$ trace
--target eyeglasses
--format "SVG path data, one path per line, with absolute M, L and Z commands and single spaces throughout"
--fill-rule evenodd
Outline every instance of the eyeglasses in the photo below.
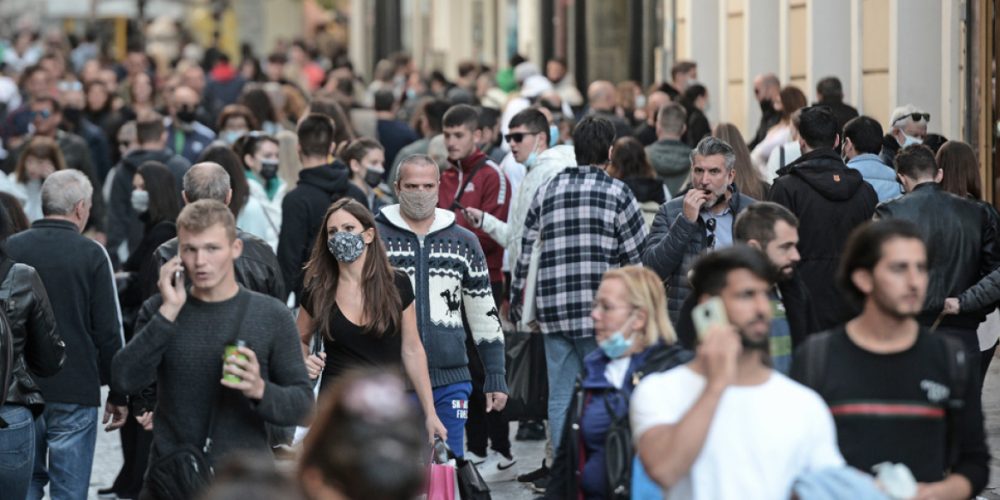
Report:
M 635 306 L 630 305 L 620 306 L 609 306 L 608 304 L 604 303 L 599 300 L 595 300 L 592 304 L 591 311 L 597 310 L 601 312 L 602 314 L 606 314 L 611 311 L 628 308 L 635 309 Z
M 907 118 L 911 118 L 913 122 L 918 122 L 923 121 L 930 122 L 930 113 L 923 113 L 915 112 L 913 113 L 901 116 L 894 121 L 893 125 Z
M 510 133 L 506 134 L 505 139 L 508 143 L 513 143 L 515 142 L 520 143 L 526 136 L 533 135 L 540 133 L 541 132 L 520 132 L 516 133 Z
M 713 249 L 716 241 L 715 231 L 717 224 L 716 218 L 712 218 L 705 221 L 705 225 L 707 232 L 706 245 L 708 249 Z

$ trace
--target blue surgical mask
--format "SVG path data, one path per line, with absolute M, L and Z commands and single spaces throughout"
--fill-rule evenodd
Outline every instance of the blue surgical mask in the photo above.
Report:
M 560 134 L 559 128 L 556 124 L 551 124 L 549 130 L 549 147 L 557 146 Z
M 348 263 L 353 263 L 360 257 L 364 250 L 365 246 L 364 240 L 360 234 L 344 231 L 337 231 L 328 241 L 328 249 L 339 262 Z
M 621 331 L 617 331 L 606 339 L 600 342 L 599 346 L 605 354 L 607 356 L 611 359 L 617 359 L 622 357 L 633 346 L 633 338 L 630 336 L 627 340 Z
M 222 140 L 228 145 L 232 145 L 240 138 L 245 135 L 245 131 L 235 130 L 226 130 L 222 132 Z
M 903 133 L 904 137 L 904 142 L 902 145 L 903 149 L 908 146 L 922 144 L 922 139 L 912 136 Z
M 538 159 L 538 155 L 537 151 L 538 143 L 536 142 L 535 148 L 531 152 L 528 157 L 523 164 L 526 168 L 530 169 L 532 167 L 536 164 Z

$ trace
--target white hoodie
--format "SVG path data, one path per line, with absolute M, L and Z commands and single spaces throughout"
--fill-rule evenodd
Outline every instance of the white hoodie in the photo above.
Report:
M 524 231 L 524 224 L 528 210 L 540 187 L 544 185 L 564 168 L 577 165 L 573 146 L 565 145 L 559 145 L 542 152 L 538 157 L 534 166 L 529 168 L 516 193 L 510 204 L 507 222 L 502 221 L 488 213 L 484 213 L 482 229 L 507 250 L 507 263 L 510 269 L 515 269 L 521 248 L 520 241 Z

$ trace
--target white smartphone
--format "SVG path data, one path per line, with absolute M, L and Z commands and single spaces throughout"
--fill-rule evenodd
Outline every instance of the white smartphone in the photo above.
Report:
M 692 311 L 692 318 L 699 342 L 704 340 L 706 333 L 712 326 L 719 325 L 725 325 L 729 324 L 724 305 L 721 298 L 717 297 L 713 297 L 705 302 L 694 307 Z

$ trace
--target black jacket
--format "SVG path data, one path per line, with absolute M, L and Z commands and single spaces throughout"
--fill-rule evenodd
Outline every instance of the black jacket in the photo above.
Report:
M 990 212 L 981 203 L 944 192 L 937 183 L 927 182 L 917 186 L 908 194 L 879 206 L 877 212 L 878 218 L 897 218 L 909 220 L 920 227 L 927 244 L 929 272 L 929 281 L 923 311 L 918 319 L 923 325 L 932 325 L 942 309 L 945 298 L 958 296 L 1000 265 L 1000 250 L 997 246 L 997 230 Z M 967 311 L 964 307 L 961 314 L 942 318 L 941 326 L 948 326 L 974 329 L 983 321 L 988 310 Z
M 100 385 L 109 385 L 112 359 L 124 343 L 118 303 L 110 260 L 107 253 L 101 245 L 81 235 L 76 225 L 68 221 L 53 219 L 41 219 L 34 222 L 30 229 L 9 237 L 5 246 L 9 256 L 16 261 L 34 267 L 41 279 L 49 296 L 56 321 L 56 331 L 65 343 L 66 360 L 62 370 L 52 376 L 35 378 L 46 401 L 96 407 L 101 405 Z M 125 403 L 125 397 L 112 393 L 108 400 L 120 405 Z
M 820 102 L 816 105 L 824 106 L 830 109 L 836 120 L 838 132 L 842 131 L 846 123 L 859 115 L 857 109 L 841 101 L 838 102 L 832 101 Z
M 145 224 L 142 240 L 122 266 L 122 271 L 129 273 L 128 277 L 123 286 L 118 287 L 121 306 L 125 317 L 129 320 L 124 323 L 126 341 L 131 338 L 133 324 L 128 324 L 135 319 L 144 301 L 158 292 L 158 284 L 160 263 L 155 253 L 158 247 L 167 241 L 177 236 L 176 226 L 173 221 L 162 221 L 153 225 Z M 139 217 L 145 219 L 146 213 Z
M 666 202 L 666 195 L 664 182 L 657 178 L 633 177 L 622 180 L 632 191 L 637 201 L 640 205 L 647 202 L 654 202 L 660 205 Z
M 334 202 L 345 196 L 350 196 L 367 208 L 368 203 L 367 197 L 362 190 L 349 181 L 349 169 L 339 160 L 332 164 L 301 170 L 297 187 L 287 193 L 282 202 L 282 220 L 277 255 L 283 278 L 289 292 L 295 292 L 297 304 L 302 288 L 302 268 L 307 261 L 327 209 Z
M 814 302 L 820 329 L 828 329 L 849 319 L 853 312 L 835 285 L 835 279 L 844 245 L 853 228 L 871 219 L 878 201 L 876 193 L 858 171 L 846 167 L 841 158 L 831 149 L 818 149 L 805 154 L 779 171 L 769 194 L 769 199 L 786 207 L 798 217 L 801 261 L 798 267 L 800 275 Z
M 701 139 L 711 134 L 711 128 L 708 120 L 705 114 L 698 108 L 694 106 L 685 106 L 688 113 L 685 133 L 681 140 L 693 149 Z
M 263 240 L 255 235 L 238 230 L 236 235 L 243 243 L 242 255 L 235 260 L 234 264 L 237 282 L 249 290 L 274 297 L 283 303 L 287 298 L 287 293 L 276 256 L 270 246 Z M 173 238 L 159 246 L 156 250 L 159 267 L 178 254 L 178 238 Z
M 163 150 L 137 150 L 124 157 L 118 165 L 118 169 L 112 177 L 108 213 L 107 247 L 112 255 L 113 261 L 117 256 L 117 248 L 123 242 L 127 241 L 129 251 L 135 250 L 143 235 L 143 225 L 131 204 L 132 182 L 139 166 L 148 161 L 160 162 L 167 166 L 174 175 L 178 197 L 182 189 L 183 176 L 191 165 L 186 159 L 164 148 Z
M 891 167 L 894 167 L 894 160 L 896 155 L 902 147 L 895 138 L 890 134 L 884 134 L 882 142 L 882 148 L 879 154 L 879 157 L 882 162 Z
M 814 306 L 808 291 L 798 274 L 797 272 L 789 279 L 778 283 L 778 290 L 785 309 L 790 330 L 793 349 L 801 344 L 809 335 L 820 331 Z M 692 294 L 687 296 L 681 308 L 679 319 L 676 323 L 676 331 L 679 344 L 687 349 L 695 350 L 697 342 L 697 334 L 694 327 L 691 313 L 697 302 L 697 298 Z
M 753 150 L 759 143 L 763 141 L 771 127 L 779 123 L 781 117 L 781 113 L 774 109 L 773 105 L 767 102 L 761 105 L 761 116 L 757 131 L 753 139 L 748 145 L 749 150 Z
M 55 317 L 44 286 L 39 276 L 32 267 L 22 264 L 15 264 L 0 285 L 0 299 L 10 325 L 13 339 L 13 358 L 12 381 L 5 399 L 5 403 L 28 406 L 37 417 L 44 407 L 44 398 L 32 376 L 45 377 L 54 375 L 62 368 L 65 357 L 64 344 L 56 330 Z

